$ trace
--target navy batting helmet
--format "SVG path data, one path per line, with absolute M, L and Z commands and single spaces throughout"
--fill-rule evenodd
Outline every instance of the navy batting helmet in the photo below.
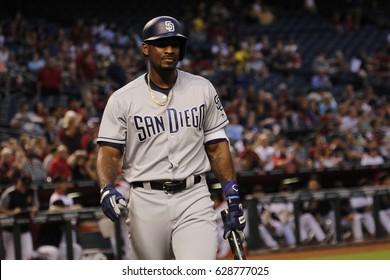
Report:
M 168 16 L 161 16 L 154 18 L 145 24 L 142 33 L 142 41 L 146 42 L 155 40 L 163 38 L 176 37 L 180 38 L 181 43 L 180 48 L 180 53 L 179 60 L 182 60 L 185 54 L 186 45 L 187 37 L 183 35 L 183 30 L 181 25 L 178 20 L 172 17 Z

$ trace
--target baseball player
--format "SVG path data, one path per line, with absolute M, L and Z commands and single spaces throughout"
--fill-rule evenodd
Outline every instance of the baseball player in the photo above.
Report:
M 18 171 L 18 178 L 16 183 L 4 190 L 0 198 L 0 213 L 17 218 L 21 218 L 30 219 L 36 215 L 39 209 L 39 202 L 37 194 L 31 187 L 32 180 L 30 175 L 26 173 Z M 32 259 L 34 254 L 32 233 L 28 224 L 20 224 L 20 233 L 21 259 L 25 260 L 28 259 Z M 14 243 L 13 227 L 6 227 L 2 229 L 3 244 L 4 244 L 6 253 L 5 258 L 7 260 L 12 260 L 16 259 Z
M 119 168 L 123 160 L 122 175 L 131 185 L 127 222 L 133 259 L 215 259 L 217 250 L 217 234 L 216 215 L 206 182 L 205 173 L 212 170 L 222 187 L 228 203 L 228 215 L 225 230 L 225 239 L 233 229 L 241 233 L 246 225 L 228 142 L 224 128 L 229 122 L 213 85 L 206 79 L 177 69 L 177 63 L 184 58 L 187 38 L 183 34 L 181 24 L 174 18 L 167 16 L 160 16 L 149 21 L 144 27 L 142 33 L 142 52 L 149 62 L 149 71 L 113 93 L 107 103 L 102 119 L 97 141 L 100 146 L 97 158 L 97 169 L 98 181 L 101 187 L 101 203 L 104 214 L 114 222 L 120 212 L 119 205 L 125 205 L 123 197 L 113 186 Z

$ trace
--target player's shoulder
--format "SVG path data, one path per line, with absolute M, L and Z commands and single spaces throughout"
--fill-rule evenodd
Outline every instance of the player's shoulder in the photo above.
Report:
M 194 74 L 180 70 L 178 70 L 178 76 L 181 81 L 186 85 L 191 84 L 189 83 L 203 84 L 209 86 L 211 85 L 211 82 L 206 78 L 202 76 Z
M 133 94 L 133 93 L 138 91 L 136 90 L 140 87 L 146 87 L 145 78 L 145 74 L 142 74 L 136 78 L 120 88 L 113 92 L 112 96 L 113 96 L 116 98 L 126 98 L 129 94 Z

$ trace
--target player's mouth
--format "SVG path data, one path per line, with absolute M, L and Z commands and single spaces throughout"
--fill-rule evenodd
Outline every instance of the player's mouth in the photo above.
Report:
M 166 62 L 173 63 L 171 62 L 175 62 L 175 57 L 163 57 L 162 60 Z

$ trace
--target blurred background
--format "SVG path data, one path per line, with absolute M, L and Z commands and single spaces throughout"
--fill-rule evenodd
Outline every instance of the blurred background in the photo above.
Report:
M 0 12 L 0 180 L 1 192 L 16 183 L 18 171 L 28 172 L 40 201 L 40 211 L 46 211 L 54 189 L 52 178 L 60 176 L 68 178 L 73 199 L 86 209 L 99 207 L 99 189 L 96 183 L 95 164 L 97 147 L 95 142 L 105 102 L 114 91 L 147 71 L 147 64 L 140 51 L 142 26 L 151 18 L 161 15 L 170 15 L 180 20 L 188 37 L 186 55 L 179 68 L 205 77 L 213 83 L 231 122 L 226 128 L 249 220 L 247 248 L 250 252 L 284 250 L 306 247 L 363 242 L 388 242 L 390 234 L 390 203 L 388 185 L 390 150 L 390 2 L 382 0 L 303 0 L 277 1 L 255 0 L 170 2 L 114 1 L 99 3 L 92 1 L 28 1 L 16 0 L 2 5 Z M 80 222 L 84 232 L 98 231 L 99 210 L 91 210 L 92 218 Z M 213 176 L 209 173 L 210 190 L 218 208 L 223 206 L 220 190 Z M 127 185 L 119 176 L 117 186 Z M 37 235 L 40 225 L 33 226 L 33 232 Z

